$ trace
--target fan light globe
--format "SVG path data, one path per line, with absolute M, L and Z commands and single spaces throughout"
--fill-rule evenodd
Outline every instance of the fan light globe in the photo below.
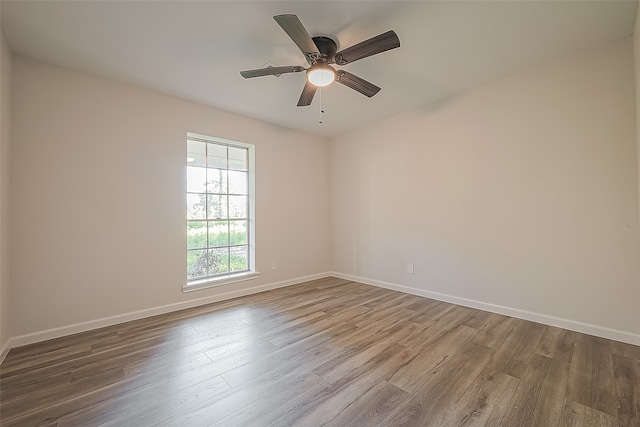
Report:
M 316 86 L 320 87 L 324 87 L 332 83 L 335 79 L 335 70 L 331 67 L 327 65 L 318 65 L 318 66 L 311 67 L 307 73 L 307 78 L 310 83 Z

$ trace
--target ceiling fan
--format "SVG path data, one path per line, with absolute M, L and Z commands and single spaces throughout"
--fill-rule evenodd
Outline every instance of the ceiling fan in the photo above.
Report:
M 372 97 L 379 92 L 381 88 L 353 74 L 343 70 L 336 70 L 331 64 L 343 66 L 364 58 L 399 47 L 401 43 L 393 30 L 384 33 L 337 52 L 337 43 L 327 36 L 319 36 L 311 37 L 298 17 L 293 14 L 274 15 L 275 20 L 289 36 L 303 53 L 309 65 L 309 69 L 302 66 L 287 66 L 269 67 L 253 70 L 241 71 L 241 75 L 245 78 L 249 78 L 272 75 L 277 76 L 282 74 L 306 71 L 307 80 L 300 97 L 297 106 L 306 106 L 310 105 L 318 87 L 324 87 L 335 81 L 355 90 L 368 97 Z

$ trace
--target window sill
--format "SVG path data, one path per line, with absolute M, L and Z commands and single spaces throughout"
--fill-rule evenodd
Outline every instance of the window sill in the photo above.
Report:
M 210 278 L 201 280 L 197 280 L 189 282 L 182 287 L 182 292 L 185 293 L 205 289 L 222 286 L 244 281 L 251 280 L 258 278 L 260 274 L 259 272 L 243 272 L 241 273 L 231 274 L 214 278 Z

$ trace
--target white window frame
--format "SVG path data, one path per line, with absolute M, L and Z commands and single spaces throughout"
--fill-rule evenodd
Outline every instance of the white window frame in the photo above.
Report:
M 255 248 L 255 145 L 218 138 L 200 134 L 187 132 L 187 140 L 197 140 L 202 142 L 241 148 L 248 149 L 248 250 L 248 271 L 224 274 L 210 277 L 195 279 L 188 279 L 182 288 L 182 292 L 188 292 L 220 286 L 255 279 L 259 277 L 259 272 L 256 271 Z M 186 188 L 186 165 L 184 187 L 185 206 L 187 193 Z M 184 224 L 187 225 L 187 211 L 185 207 L 185 218 Z M 185 256 L 187 252 L 187 240 L 185 235 Z

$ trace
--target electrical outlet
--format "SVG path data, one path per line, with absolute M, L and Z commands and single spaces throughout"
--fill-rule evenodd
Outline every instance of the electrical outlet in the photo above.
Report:
M 272 260 L 271 263 L 271 270 L 277 270 L 277 264 L 276 260 Z
M 414 274 L 414 264 L 412 263 L 407 263 L 407 273 L 412 274 Z

